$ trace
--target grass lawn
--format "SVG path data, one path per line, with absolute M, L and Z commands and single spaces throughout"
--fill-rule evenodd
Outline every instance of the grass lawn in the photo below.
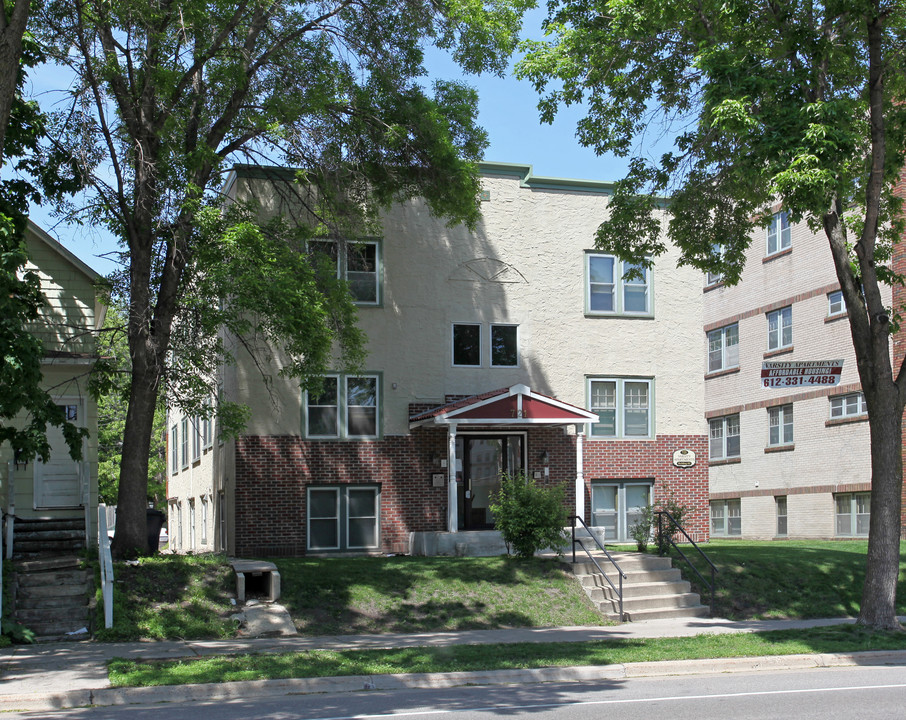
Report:
M 701 546 L 718 568 L 715 615 L 731 619 L 816 618 L 854 616 L 858 614 L 864 580 L 867 541 L 750 541 L 715 540 Z M 906 554 L 901 553 L 898 599 L 898 614 L 906 616 Z M 697 578 L 686 568 L 683 575 L 695 585 Z M 695 561 L 696 566 L 708 577 L 703 561 Z M 683 564 L 673 551 L 674 566 L 683 568 Z M 707 594 L 704 590 L 702 602 L 707 602 Z
M 874 650 L 906 649 L 906 633 L 876 633 L 850 625 L 794 631 L 701 635 L 690 638 L 643 639 L 566 643 L 530 643 L 411 648 L 389 650 L 310 651 L 294 653 L 223 656 L 175 661 L 136 662 L 132 660 L 114 659 L 107 665 L 112 686 L 149 686 L 306 677 L 469 671 L 611 664 L 652 661 Z
M 308 635 L 373 633 L 392 632 L 398 633 L 515 627 L 544 627 L 562 625 L 600 625 L 606 623 L 593 607 L 584 592 L 556 561 L 548 559 L 518 560 L 506 557 L 468 558 L 396 556 L 389 557 L 273 559 L 281 572 L 282 592 L 280 602 L 287 607 L 299 632 Z

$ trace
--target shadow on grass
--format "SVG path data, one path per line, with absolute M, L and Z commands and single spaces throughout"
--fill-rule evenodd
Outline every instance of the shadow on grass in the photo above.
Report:
M 282 585 L 281 601 L 291 613 L 300 632 L 311 634 L 414 632 L 535 626 L 555 622 L 549 613 L 558 611 L 570 623 L 571 611 L 549 606 L 583 604 L 585 599 L 579 588 L 571 586 L 558 561 L 542 559 L 522 561 L 504 557 L 484 558 L 429 558 L 400 556 L 387 558 L 282 558 L 273 560 L 280 568 Z M 586 604 L 573 624 L 595 622 Z
M 852 617 L 858 615 L 864 581 L 867 543 L 863 541 L 832 541 L 824 542 L 802 541 L 713 541 L 701 547 L 719 570 L 716 580 L 715 615 L 732 619 L 756 619 Z M 708 593 L 694 573 L 688 570 L 673 552 L 674 566 L 680 569 L 706 603 Z M 903 572 L 906 567 L 906 555 L 901 555 L 901 578 L 898 595 L 898 614 L 906 614 L 906 583 Z M 693 558 L 695 566 L 708 578 L 708 569 L 702 560 Z

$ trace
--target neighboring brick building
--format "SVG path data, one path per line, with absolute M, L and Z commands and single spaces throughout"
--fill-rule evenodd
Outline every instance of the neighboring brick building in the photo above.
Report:
M 740 284 L 727 288 L 713 275 L 707 277 L 704 292 L 705 413 L 710 433 L 711 536 L 818 538 L 867 536 L 871 470 L 868 423 L 846 313 L 826 237 L 811 232 L 804 223 L 791 227 L 778 206 L 771 227 L 758 232 L 749 249 Z M 810 389 L 762 388 L 759 378 L 764 360 L 818 361 L 843 359 L 843 375 L 837 387 Z
M 454 536 L 458 550 L 467 546 L 470 535 L 494 527 L 488 504 L 500 471 L 524 470 L 544 483 L 563 485 L 569 507 L 609 540 L 626 540 L 638 509 L 650 500 L 671 495 L 693 509 L 687 528 L 696 539 L 708 539 L 708 471 L 703 378 L 700 372 L 701 293 L 699 272 L 677 267 L 678 251 L 668 251 L 642 281 L 625 281 L 619 261 L 593 249 L 595 230 L 606 213 L 610 184 L 534 177 L 529 166 L 483 164 L 483 217 L 475 231 L 448 227 L 417 200 L 393 208 L 385 215 L 383 236 L 351 247 L 337 261 L 359 303 L 359 324 L 368 337 L 367 370 L 355 376 L 329 373 L 321 396 L 305 397 L 296 383 L 273 372 L 268 393 L 251 362 L 227 369 L 222 380 L 224 396 L 250 405 L 251 421 L 238 440 L 220 444 L 205 423 L 171 415 L 170 534 L 177 549 L 218 549 L 242 556 L 345 552 L 423 552 Z M 233 197 L 272 197 L 278 169 L 238 168 L 229 190 Z M 684 450 L 697 461 L 688 468 L 674 463 L 674 454 Z

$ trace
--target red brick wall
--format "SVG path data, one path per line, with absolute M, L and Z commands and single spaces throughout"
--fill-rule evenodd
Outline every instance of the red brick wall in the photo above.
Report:
M 664 435 L 653 440 L 625 441 L 613 441 L 585 440 L 586 515 L 590 510 L 589 485 L 594 480 L 654 479 L 654 500 L 673 496 L 677 502 L 692 510 L 684 524 L 688 533 L 696 542 L 708 540 L 710 531 L 708 470 L 708 441 L 705 435 Z M 682 449 L 692 450 L 696 456 L 696 464 L 690 468 L 680 468 L 673 465 L 673 452 Z
M 447 457 L 447 437 L 446 428 L 419 428 L 408 436 L 395 436 L 369 442 L 309 441 L 296 436 L 242 436 L 236 442 L 236 552 L 238 556 L 304 556 L 306 549 L 306 488 L 312 483 L 379 483 L 381 487 L 381 551 L 386 552 L 407 552 L 410 531 L 446 531 L 447 488 L 433 487 L 430 475 L 447 470 L 432 463 L 432 456 Z M 653 441 L 585 441 L 586 508 L 590 507 L 589 482 L 602 479 L 654 479 L 656 497 L 663 497 L 670 490 L 679 502 L 698 509 L 691 517 L 689 531 L 695 540 L 707 540 L 708 523 L 707 439 L 703 436 L 665 436 Z M 566 435 L 560 427 L 530 427 L 527 441 L 528 473 L 542 471 L 541 485 L 564 484 L 567 509 L 575 509 L 576 436 Z M 672 466 L 673 451 L 684 448 L 692 449 L 700 460 L 694 468 L 682 469 Z M 543 476 L 542 451 L 548 451 L 550 474 Z

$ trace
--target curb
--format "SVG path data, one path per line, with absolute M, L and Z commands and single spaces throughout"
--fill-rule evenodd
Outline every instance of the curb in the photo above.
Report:
M 243 681 L 226 683 L 134 688 L 105 688 L 38 695 L 27 694 L 0 695 L 0 712 L 23 711 L 48 711 L 81 707 L 200 701 L 225 701 L 266 696 L 357 692 L 373 690 L 388 691 L 406 689 L 438 689 L 472 685 L 482 686 L 524 684 L 581 682 L 648 677 L 789 670 L 854 666 L 906 665 L 906 651 L 870 651 L 857 653 L 819 654 L 649 662 L 610 665 L 447 673 L 430 673 Z

